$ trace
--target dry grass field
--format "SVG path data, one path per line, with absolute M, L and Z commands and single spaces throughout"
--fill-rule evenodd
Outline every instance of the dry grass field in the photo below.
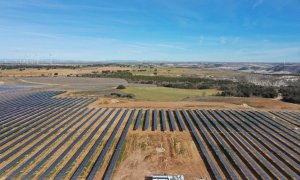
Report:
M 127 70 L 131 71 L 134 75 L 150 75 L 150 76 L 154 75 L 155 68 L 158 75 L 175 77 L 182 76 L 188 76 L 208 78 L 231 78 L 241 76 L 246 76 L 247 73 L 238 72 L 222 70 L 209 69 L 199 68 L 189 68 L 173 67 L 155 66 L 154 68 L 144 67 L 140 68 L 132 66 L 132 67 L 108 66 L 101 67 L 82 67 L 74 69 L 61 68 L 53 69 L 48 69 L 27 68 L 21 71 L 19 69 L 3 70 L 0 71 L 0 76 L 5 77 L 13 77 L 36 76 L 53 76 L 57 72 L 59 76 L 76 75 L 97 72 L 105 71 L 109 70 L 110 71 Z
M 181 89 L 162 87 L 129 87 L 121 91 L 127 93 L 134 94 L 136 98 L 136 99 L 140 100 L 159 101 L 178 101 L 183 100 L 187 98 L 199 97 L 204 96 L 211 96 L 215 95 L 220 92 L 220 91 L 213 89 L 205 89 L 201 90 L 189 89 Z
M 157 72 L 157 75 L 168 76 L 174 77 L 183 76 L 197 77 L 210 78 L 231 78 L 239 76 L 245 76 L 247 73 L 238 72 L 222 70 L 209 69 L 199 68 L 195 68 L 175 67 L 168 67 L 156 66 L 158 67 L 150 68 L 133 68 L 133 74 L 140 75 L 154 75 L 154 72 Z M 156 69 L 157 71 L 154 70 Z M 142 70 L 144 71 L 139 71 Z
M 124 70 L 130 70 L 130 68 L 117 66 L 107 66 L 103 67 L 85 67 L 73 69 L 62 68 L 52 69 L 46 70 L 48 69 L 25 68 L 27 69 L 20 71 L 19 69 L 3 70 L 0 71 L 0 76 L 5 77 L 15 77 L 34 76 L 52 76 L 55 74 L 53 73 L 58 73 L 59 76 L 63 76 L 72 75 L 89 73 L 98 72 L 109 70 L 111 71 Z

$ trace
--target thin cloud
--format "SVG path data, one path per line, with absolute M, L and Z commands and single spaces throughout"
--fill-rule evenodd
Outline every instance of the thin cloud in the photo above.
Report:
M 259 6 L 264 3 L 264 0 L 255 0 L 257 1 L 253 4 L 252 8 L 254 9 L 258 7 Z
M 185 48 L 180 45 L 175 44 L 171 43 L 142 43 L 138 42 L 134 44 L 138 46 L 136 47 L 146 47 L 154 49 L 162 49 L 160 48 L 168 49 L 183 50 L 185 50 Z
M 221 45 L 222 44 L 226 44 L 227 42 L 227 38 L 225 37 L 220 37 L 219 41 Z

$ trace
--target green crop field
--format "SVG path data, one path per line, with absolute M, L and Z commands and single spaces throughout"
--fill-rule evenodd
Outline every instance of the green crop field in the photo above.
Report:
M 184 99 L 188 97 L 193 98 L 191 97 L 209 96 L 216 95 L 219 91 L 215 89 L 206 89 L 202 90 L 190 89 L 180 89 L 161 87 L 127 87 L 126 89 L 122 90 L 124 93 L 130 93 L 135 95 L 137 99 L 141 100 L 160 101 L 178 101 Z

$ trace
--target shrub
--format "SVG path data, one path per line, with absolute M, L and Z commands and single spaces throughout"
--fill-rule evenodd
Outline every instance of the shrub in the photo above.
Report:
M 131 99 L 135 98 L 135 95 L 133 94 L 127 94 L 126 97 Z
M 125 89 L 125 86 L 123 85 L 118 85 L 116 89 Z
M 123 94 L 123 95 L 119 93 L 112 93 L 109 95 L 116 97 L 128 98 L 132 99 L 136 97 L 135 96 L 134 94 Z
M 119 93 L 111 93 L 111 96 L 121 97 L 122 95 Z
M 197 87 L 197 89 L 210 89 L 211 87 L 209 85 L 205 84 L 199 84 Z
M 300 87 L 298 86 L 288 86 L 286 87 L 281 87 L 280 91 L 282 95 L 283 99 L 283 101 L 294 103 L 296 103 L 300 104 L 300 93 L 299 89 Z

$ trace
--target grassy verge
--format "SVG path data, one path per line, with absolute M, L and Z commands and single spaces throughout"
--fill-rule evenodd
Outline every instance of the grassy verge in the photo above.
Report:
M 205 89 L 201 90 L 193 89 L 180 89 L 161 87 L 127 87 L 126 89 L 122 90 L 125 93 L 130 93 L 135 95 L 136 99 L 142 100 L 159 101 L 179 101 L 186 98 L 191 97 L 189 98 L 194 97 L 209 96 L 216 95 L 219 91 L 215 89 Z

